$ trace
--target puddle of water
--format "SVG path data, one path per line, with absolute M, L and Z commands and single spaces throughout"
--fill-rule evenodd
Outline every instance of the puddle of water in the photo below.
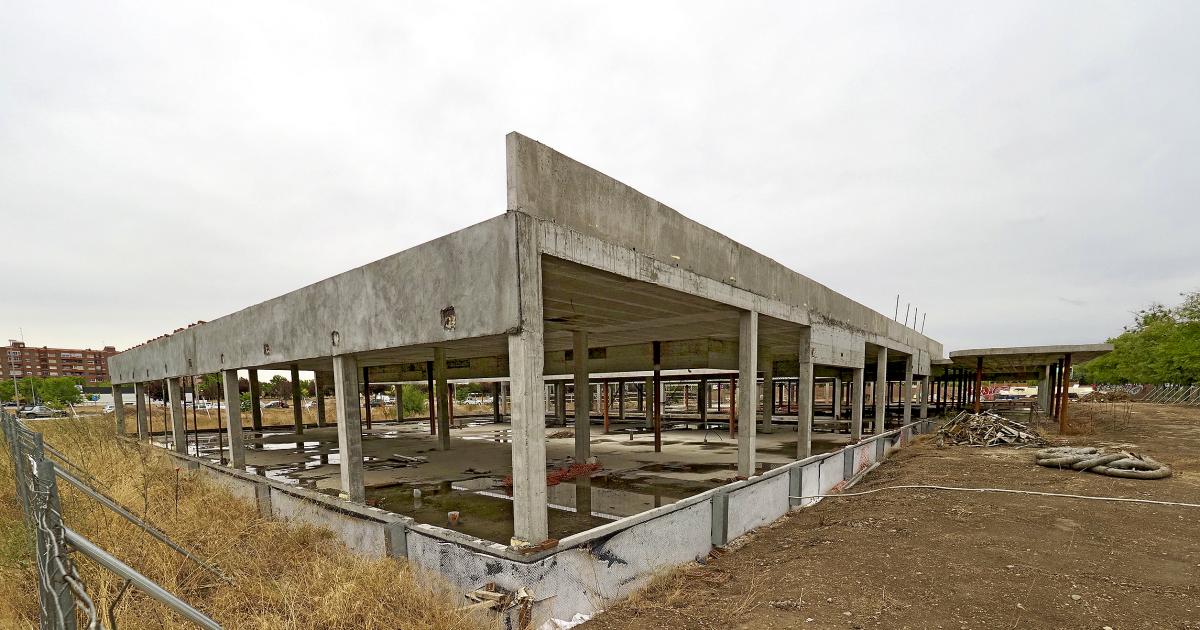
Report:
M 420 522 L 457 530 L 466 534 L 507 545 L 513 534 L 513 502 L 507 491 L 495 478 L 483 478 L 473 480 L 427 484 L 405 484 L 367 490 L 368 504 L 411 517 Z M 614 520 L 612 516 L 596 513 L 585 506 L 583 511 L 576 510 L 574 501 L 563 505 L 552 496 L 548 512 L 548 526 L 550 538 L 562 538 Z M 451 510 L 459 512 L 459 522 L 455 525 L 450 524 L 448 514 Z M 414 497 L 413 489 L 421 490 L 421 497 Z M 551 492 L 557 485 L 547 489 Z

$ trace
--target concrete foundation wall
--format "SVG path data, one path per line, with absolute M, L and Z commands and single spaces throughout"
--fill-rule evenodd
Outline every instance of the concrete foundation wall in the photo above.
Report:
M 763 481 L 732 491 L 728 493 L 728 522 L 726 530 L 727 540 L 732 540 L 750 531 L 773 521 L 787 513 L 790 509 L 788 485 L 789 480 L 787 474 L 780 474 Z
M 294 522 L 326 528 L 334 532 L 341 541 L 358 554 L 368 557 L 377 558 L 386 556 L 387 549 L 384 523 L 362 519 L 333 510 L 325 506 L 277 489 L 272 489 L 270 497 L 272 516 Z
M 505 214 L 234 313 L 109 357 L 111 381 L 121 383 L 216 372 L 222 369 L 257 367 L 341 354 L 503 334 L 518 327 L 515 219 Z M 453 306 L 456 323 L 451 331 L 442 326 L 442 309 Z M 333 331 L 338 332 L 337 346 L 333 345 Z

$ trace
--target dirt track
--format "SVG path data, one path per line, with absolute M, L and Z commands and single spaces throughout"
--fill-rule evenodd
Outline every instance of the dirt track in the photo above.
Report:
M 1103 628 L 1153 628 L 1200 629 L 1200 509 L 989 493 L 896 490 L 855 498 L 835 498 L 791 514 L 740 541 L 738 550 L 657 578 L 649 588 L 585 625 L 586 629 L 701 628 Z M 1176 475 L 1161 481 L 1125 480 L 1034 466 L 1030 449 L 939 448 L 929 441 L 896 454 L 853 491 L 899 484 L 924 484 L 1007 488 L 1101 496 L 1121 496 L 1200 503 L 1200 410 L 1136 404 L 1130 417 L 1123 420 L 1122 406 L 1076 405 L 1085 435 L 1067 436 L 1056 444 L 1122 446 L 1172 465 Z M 1086 416 L 1104 409 L 1112 411 L 1087 427 Z

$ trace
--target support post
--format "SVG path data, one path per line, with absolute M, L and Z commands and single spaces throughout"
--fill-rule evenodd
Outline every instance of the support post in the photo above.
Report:
M 575 446 L 574 456 L 576 462 L 585 462 L 590 456 L 590 421 L 591 391 L 588 372 L 588 333 L 584 331 L 573 331 L 574 402 Z
M 906 357 L 905 364 L 905 377 L 903 389 L 903 398 L 902 402 L 903 416 L 902 426 L 911 423 L 912 417 L 912 389 L 914 377 L 915 357 L 911 353 Z
M 812 359 L 811 338 L 811 328 L 804 328 L 801 333 L 801 337 L 798 349 L 797 410 L 797 459 L 804 459 L 810 457 L 812 453 L 811 437 L 813 420 L 814 368 Z
M 543 307 L 538 233 L 527 217 L 517 215 L 518 285 L 521 327 L 519 333 L 508 335 L 508 351 L 511 401 L 511 420 L 514 533 L 509 545 L 516 548 L 539 544 L 548 538 L 544 389 L 544 372 Z
M 327 381 L 322 377 L 322 372 L 314 371 L 314 388 L 317 422 L 317 428 L 323 428 L 327 426 L 327 421 L 323 389 Z
M 434 347 L 433 369 L 436 395 L 435 395 L 437 410 L 437 442 L 436 449 L 441 450 L 450 450 L 450 426 L 449 407 L 450 403 L 448 385 L 446 375 L 446 366 L 445 349 L 440 347 Z
M 1068 352 L 1064 358 L 1062 378 L 1062 393 L 1060 405 L 1059 424 L 1059 435 L 1066 435 L 1068 423 L 1068 417 L 1069 395 L 1072 355 Z
M 499 380 L 493 383 L 492 391 L 493 405 L 493 422 L 499 424 L 502 420 L 502 384 Z
M 338 355 L 333 358 L 338 443 L 339 449 L 339 463 L 341 487 L 345 497 L 356 503 L 365 503 L 360 406 L 358 400 L 360 389 L 359 377 L 360 373 L 356 355 Z
M 438 432 L 437 429 L 436 411 L 438 406 L 435 393 L 434 370 L 434 361 L 426 361 L 428 416 L 428 420 L 430 427 L 430 434 L 436 436 Z
M 762 407 L 761 420 L 763 433 L 773 433 L 773 417 L 775 394 L 773 371 L 773 362 L 766 348 L 759 348 L 759 355 L 757 359 L 762 373 Z
M 114 416 L 117 435 L 124 436 L 126 432 L 125 413 L 123 399 L 123 395 L 120 385 L 112 385 L 111 387 L 114 409 Z
M 144 383 L 139 382 L 134 385 L 135 391 L 138 440 L 148 440 L 150 435 L 149 411 L 148 407 L 145 387 Z
M 1050 407 L 1049 401 L 1050 401 L 1052 394 L 1050 390 L 1051 366 L 1047 365 L 1043 367 L 1042 373 L 1039 378 L 1037 403 L 1040 411 L 1044 413 L 1048 411 Z
M 979 414 L 981 410 L 982 378 L 983 372 L 983 364 L 984 360 L 982 356 L 978 356 L 977 359 L 975 376 L 974 395 L 974 413 Z
M 653 375 L 646 378 L 643 385 L 641 398 L 643 405 L 643 410 L 645 417 L 645 427 L 652 430 L 654 423 L 654 402 L 657 397 L 657 392 L 655 389 L 656 380 Z
M 294 429 L 297 434 L 303 434 L 304 430 L 304 425 L 302 411 L 302 396 L 301 387 L 299 379 L 299 367 L 294 364 L 290 366 L 290 371 L 292 390 L 292 401 L 294 424 Z
M 604 382 L 599 385 L 602 389 L 601 394 L 602 404 L 603 426 L 604 433 L 607 434 L 610 432 L 610 408 L 609 399 L 610 385 L 608 382 Z
M 363 401 L 364 416 L 363 416 L 367 430 L 372 428 L 372 414 L 371 407 L 370 386 L 369 371 L 367 367 L 361 367 L 361 385 L 362 389 L 361 393 Z
M 227 403 L 226 407 L 228 418 L 228 434 L 230 449 L 230 464 L 233 468 L 241 470 L 245 468 L 245 453 L 241 417 L 240 400 L 238 382 L 237 369 L 222 371 L 222 382 Z
M 832 384 L 832 411 L 835 422 L 840 420 L 842 411 L 842 380 L 840 374 L 833 377 Z
M 566 427 L 566 383 L 563 381 L 557 381 L 554 385 L 556 399 L 555 404 L 556 419 L 559 426 Z
M 181 380 L 177 378 L 169 378 L 167 382 L 167 394 L 169 398 L 171 420 L 172 424 L 172 436 L 175 451 L 181 453 L 187 453 L 186 419 L 184 413 Z
M 663 400 L 664 389 L 661 376 L 661 343 L 655 340 L 652 345 L 653 377 L 653 412 L 654 446 L 655 452 L 661 452 L 661 431 Z
M 737 435 L 738 455 L 738 475 L 748 478 L 754 474 L 756 469 L 756 424 L 754 420 L 756 411 L 756 398 L 754 394 L 757 381 L 758 355 L 758 313 L 754 311 L 742 311 L 739 320 L 739 381 L 744 391 L 739 402 L 739 416 L 745 419 L 744 426 L 740 427 Z
M 919 387 L 919 419 L 923 420 L 928 418 L 930 387 L 930 376 L 926 375 L 920 380 Z
M 624 422 L 626 415 L 626 408 L 625 393 L 626 385 L 625 381 L 619 380 L 617 382 L 617 394 L 618 416 L 619 421 Z
M 876 367 L 876 378 L 873 388 L 874 420 L 873 433 L 877 435 L 883 433 L 886 429 L 886 403 L 887 397 L 886 390 L 888 386 L 887 375 L 888 349 L 882 346 L 878 349 Z
M 404 414 L 403 403 L 403 386 L 400 384 L 394 384 L 394 393 L 395 413 L 397 422 L 402 422 Z M 495 402 L 496 398 L 494 395 L 493 399 Z
M 852 386 L 851 419 L 851 442 L 859 442 L 862 438 L 864 394 L 865 367 L 852 368 L 853 380 Z
M 709 386 L 706 377 L 701 377 L 697 392 L 697 403 L 699 414 L 700 423 L 707 423 L 708 417 Z
M 252 430 L 261 431 L 263 427 L 261 401 L 261 385 L 258 378 L 258 374 L 256 369 L 248 369 L 248 377 L 250 389 Z

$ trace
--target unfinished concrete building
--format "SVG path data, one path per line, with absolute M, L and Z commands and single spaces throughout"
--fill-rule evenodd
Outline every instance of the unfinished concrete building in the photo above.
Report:
M 165 380 L 170 392 L 173 442 L 182 451 L 186 442 L 179 378 L 220 372 L 229 391 L 237 391 L 238 370 L 312 371 L 336 391 L 336 475 L 330 481 L 343 498 L 291 488 L 240 472 L 248 463 L 242 417 L 236 405 L 229 405 L 227 467 L 205 463 L 204 468 L 284 516 L 297 517 L 317 504 L 329 513 L 310 519 L 354 532 L 352 546 L 379 537 L 381 549 L 445 571 L 466 588 L 481 579 L 535 584 L 557 575 L 564 585 L 545 613 L 559 615 L 596 607 L 587 597 L 627 593 L 634 578 L 666 563 L 686 562 L 802 503 L 796 497 L 842 484 L 878 460 L 926 415 L 932 362 L 944 360 L 941 344 L 791 269 L 540 143 L 513 132 L 507 138 L 507 209 L 499 216 L 256 305 L 120 353 L 109 360 L 113 383 L 136 385 L 138 435 L 149 436 L 144 383 Z M 548 484 L 548 423 L 564 413 L 560 388 L 547 382 L 569 382 L 578 393 L 602 382 L 605 398 L 622 397 L 618 419 L 600 426 L 589 396 L 576 396 L 573 439 L 554 463 L 587 462 L 600 448 L 645 453 L 645 461 L 679 461 L 712 445 L 705 399 L 697 423 L 663 424 L 662 382 L 671 378 L 697 384 L 695 397 L 711 397 L 711 382 L 725 383 L 735 408 L 726 410 L 737 437 L 721 445 L 732 474 L 719 487 L 554 539 L 549 529 L 550 512 L 587 510 L 602 499 L 576 486 L 577 499 L 556 498 Z M 512 505 L 511 538 L 497 541 L 464 535 L 450 527 L 363 507 L 371 483 L 369 466 L 364 470 L 363 379 L 375 384 L 432 384 L 437 414 L 431 430 L 374 438 L 412 441 L 429 461 L 442 456 L 466 466 L 486 448 L 507 450 L 508 471 L 489 469 L 493 478 L 511 473 L 511 489 L 499 494 Z M 504 382 L 508 406 L 503 439 L 467 441 L 450 425 L 448 387 L 453 381 Z M 824 379 L 833 393 L 828 417 L 850 428 L 840 451 L 813 455 L 814 386 Z M 628 383 L 640 384 L 645 398 L 640 429 L 607 440 L 605 431 L 620 430 Z M 893 405 L 896 430 L 889 431 L 882 383 L 902 383 Z M 297 417 L 295 430 L 278 441 L 300 441 L 321 430 Z M 586 577 L 585 563 L 604 568 L 612 577 Z M 624 557 L 616 567 L 598 552 L 601 547 Z M 759 465 L 769 443 L 771 466 Z M 787 394 L 783 414 L 776 399 Z

